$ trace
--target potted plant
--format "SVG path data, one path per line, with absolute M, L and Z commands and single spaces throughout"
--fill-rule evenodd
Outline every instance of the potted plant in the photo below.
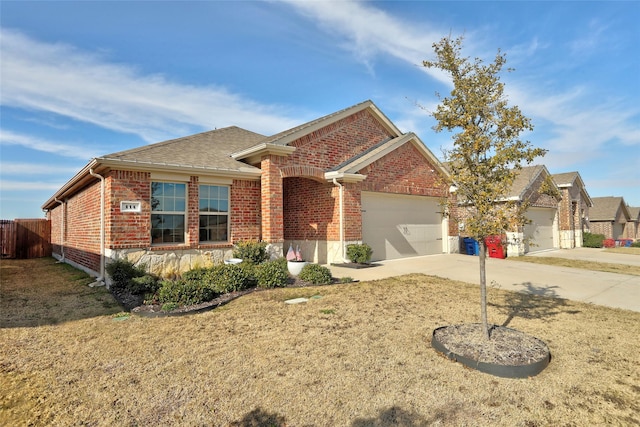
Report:
M 308 263 L 304 261 L 299 246 L 296 246 L 296 249 L 294 250 L 291 244 L 286 256 L 287 262 L 287 266 L 289 273 L 293 276 L 297 276 Z

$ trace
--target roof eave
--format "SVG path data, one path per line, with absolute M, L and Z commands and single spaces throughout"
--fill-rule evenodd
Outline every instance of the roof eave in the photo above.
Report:
M 326 180 L 330 182 L 335 181 L 333 180 L 339 181 L 345 183 L 355 183 L 360 182 L 367 178 L 367 175 L 358 174 L 354 173 L 348 173 L 336 171 L 331 171 L 324 174 Z
M 242 167 L 235 169 L 228 169 L 199 167 L 184 165 L 121 160 L 120 159 L 94 158 L 40 207 L 44 210 L 50 209 L 56 205 L 56 200 L 61 200 L 73 194 L 79 189 L 87 185 L 88 182 L 97 179 L 91 176 L 90 171 L 99 174 L 110 169 L 124 169 L 132 171 L 184 173 L 203 175 L 214 175 L 232 179 L 255 180 L 259 180 L 261 176 L 261 170 L 252 166 Z
M 264 155 L 269 155 L 288 156 L 296 150 L 295 147 L 269 143 L 262 143 L 240 151 L 231 154 L 232 158 L 239 161 L 244 160 L 250 163 L 258 163 Z

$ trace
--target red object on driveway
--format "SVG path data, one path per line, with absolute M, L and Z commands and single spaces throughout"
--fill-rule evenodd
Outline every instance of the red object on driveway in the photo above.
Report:
M 505 244 L 505 239 L 498 235 L 489 236 L 485 239 L 485 243 L 487 247 L 488 255 L 489 257 L 502 259 L 506 258 Z

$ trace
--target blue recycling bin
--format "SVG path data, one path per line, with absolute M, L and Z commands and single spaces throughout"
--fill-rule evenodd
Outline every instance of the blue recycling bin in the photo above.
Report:
M 471 238 L 464 238 L 463 240 L 465 247 L 465 251 L 467 255 L 479 255 L 479 245 L 477 241 L 475 239 Z

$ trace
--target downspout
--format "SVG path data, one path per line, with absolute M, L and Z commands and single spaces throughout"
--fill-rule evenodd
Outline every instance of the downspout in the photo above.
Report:
M 61 250 L 61 259 L 57 262 L 62 263 L 66 262 L 65 261 L 64 245 L 65 227 L 66 223 L 65 218 L 66 215 L 65 210 L 65 202 L 62 201 L 54 197 L 54 201 L 60 204 L 62 209 L 61 220 L 60 244 Z
M 96 281 L 88 285 L 92 287 L 105 285 L 105 280 L 104 276 L 105 268 L 104 260 L 105 232 L 105 216 L 104 212 L 105 202 L 105 178 L 97 173 L 94 173 L 93 168 L 90 168 L 89 172 L 91 176 L 97 177 L 101 181 L 100 210 L 100 274 Z
M 333 184 L 339 187 L 339 236 L 341 248 L 341 252 L 342 262 L 348 262 L 346 258 L 346 248 L 344 238 L 344 190 L 343 185 L 338 182 L 336 178 L 333 178 Z

